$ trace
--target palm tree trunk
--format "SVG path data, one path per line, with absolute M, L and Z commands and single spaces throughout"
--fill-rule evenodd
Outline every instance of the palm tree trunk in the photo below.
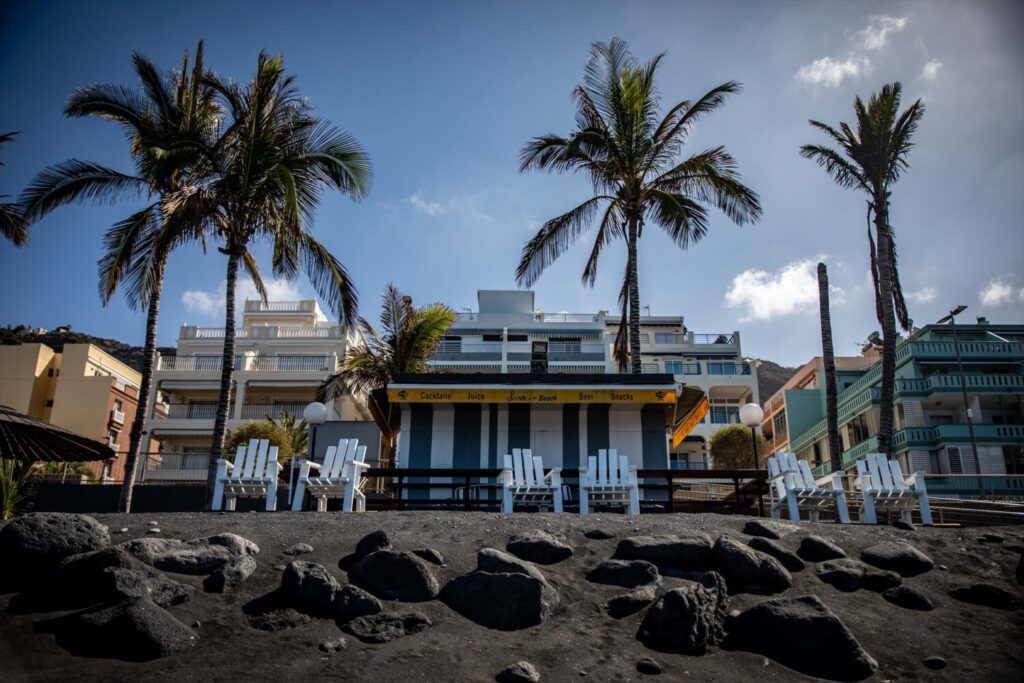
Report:
M 874 219 L 876 231 L 877 255 L 882 315 L 882 332 L 883 338 L 881 384 L 880 411 L 878 435 L 879 451 L 892 458 L 891 446 L 894 416 L 894 399 L 895 367 L 897 336 L 893 292 L 891 245 L 888 223 L 888 206 L 887 197 L 881 196 L 874 199 Z
M 843 472 L 841 453 L 842 451 L 838 428 L 837 393 L 836 374 L 830 316 L 829 288 L 827 270 L 824 263 L 818 263 L 817 270 L 819 293 L 820 321 L 825 379 L 827 434 L 829 445 L 829 453 L 832 472 Z
M 638 237 L 639 219 L 635 217 L 629 219 L 629 232 L 627 242 L 628 251 L 627 276 L 629 283 L 629 350 L 631 370 L 632 374 L 640 374 L 642 370 L 642 362 L 640 350 L 640 303 L 638 287 L 637 248 Z
M 131 509 L 133 490 L 135 484 L 137 464 L 142 446 L 144 428 L 152 387 L 152 375 L 155 365 L 158 321 L 167 256 L 163 255 L 155 270 L 155 281 L 148 308 L 146 330 L 143 355 L 143 363 L 137 407 L 130 432 L 130 441 L 125 463 L 125 472 L 118 505 L 118 512 L 130 513 Z
M 226 278 L 224 343 L 222 357 L 222 365 L 219 397 L 217 405 L 208 471 L 207 491 L 208 507 L 212 502 L 213 489 L 215 484 L 217 461 L 222 455 L 226 432 L 226 425 L 228 417 L 235 351 L 235 292 L 242 249 L 234 244 L 227 247 L 228 261 Z

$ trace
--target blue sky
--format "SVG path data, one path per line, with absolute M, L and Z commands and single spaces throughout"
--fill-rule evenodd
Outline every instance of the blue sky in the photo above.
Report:
M 20 130 L 21 136 L 1 150 L 0 193 L 15 194 L 43 166 L 74 156 L 129 170 L 130 161 L 118 128 L 104 121 L 63 119 L 62 106 L 75 87 L 95 82 L 133 83 L 129 55 L 136 50 L 170 68 L 202 37 L 209 67 L 237 79 L 249 79 L 260 48 L 280 54 L 319 114 L 356 136 L 374 160 L 377 180 L 368 199 L 358 205 L 336 195 L 323 202 L 313 231 L 349 268 L 359 289 L 362 313 L 375 318 L 381 289 L 391 280 L 421 303 L 441 300 L 456 309 L 475 308 L 477 288 L 515 288 L 514 271 L 522 246 L 541 223 L 589 197 L 585 177 L 518 173 L 517 152 L 530 137 L 548 132 L 567 133 L 573 124 L 570 90 L 580 81 L 591 41 L 620 36 L 642 61 L 666 50 L 659 81 L 663 104 L 694 98 L 726 80 L 740 80 L 745 90 L 694 130 L 690 153 L 723 143 L 738 160 L 744 180 L 761 195 L 765 215 L 759 224 L 738 228 L 716 212 L 706 240 L 684 253 L 653 227 L 640 242 L 641 298 L 654 314 L 682 314 L 697 332 L 742 331 L 745 353 L 795 365 L 820 352 L 814 264 L 824 256 L 834 285 L 833 322 L 837 353 L 850 354 L 876 325 L 867 277 L 864 197 L 837 187 L 819 168 L 797 155 L 800 144 L 823 141 L 806 123 L 810 117 L 832 123 L 852 119 L 852 100 L 896 79 L 904 83 L 905 103 L 923 97 L 927 109 L 908 172 L 894 190 L 892 216 L 912 318 L 921 324 L 962 302 L 994 321 L 1024 322 L 1024 54 L 1022 5 L 1010 2 L 749 2 L 374 2 L 173 2 L 0 2 L 0 131 Z M 95 290 L 102 231 L 134 208 L 124 205 L 63 207 L 33 227 L 31 245 L 21 250 L 0 243 L 0 324 L 58 325 L 141 344 L 144 320 L 119 299 L 102 308 Z M 222 325 L 223 255 L 192 249 L 173 256 L 164 297 L 159 341 L 173 346 L 180 323 Z M 621 242 L 606 251 L 594 289 L 579 284 L 591 233 L 538 280 L 537 303 L 545 311 L 614 309 L 625 259 Z M 274 284 L 280 297 L 309 296 L 306 282 Z M 266 247 L 256 253 L 267 264 Z

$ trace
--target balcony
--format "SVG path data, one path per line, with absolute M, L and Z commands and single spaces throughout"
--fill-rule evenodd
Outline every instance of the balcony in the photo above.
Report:
M 260 300 L 246 300 L 244 308 L 246 313 L 278 312 L 293 313 L 313 313 L 316 309 L 316 302 L 313 300 L 265 302 Z
M 345 339 L 344 329 L 335 325 L 313 326 L 276 325 L 256 325 L 236 329 L 236 339 L 255 340 L 288 339 Z M 179 340 L 219 340 L 224 338 L 224 328 L 218 327 L 181 326 L 179 334 Z
M 143 482 L 147 481 L 156 482 L 164 481 L 179 482 L 206 482 L 210 453 L 147 453 L 143 455 L 145 464 L 140 478 Z
M 750 376 L 752 372 L 750 364 L 746 363 L 708 361 L 703 362 L 665 361 L 642 363 L 642 372 L 651 374 L 660 373 L 689 376 L 698 376 L 702 375 L 730 377 Z
M 123 411 L 115 409 L 112 409 L 110 416 L 110 421 L 115 424 L 123 425 L 125 421 L 125 414 Z
M 958 374 L 936 374 L 924 379 L 896 379 L 896 393 L 902 395 L 926 395 L 937 392 L 961 392 L 961 382 Z M 1024 391 L 1024 375 L 1014 374 L 990 374 L 986 375 L 964 375 L 966 387 L 969 392 L 1003 392 L 1012 393 Z
M 327 355 L 314 355 L 241 356 L 235 356 L 234 371 L 265 372 L 334 372 L 337 368 L 337 356 L 333 354 Z M 222 365 L 222 357 L 210 355 L 195 356 L 161 356 L 158 360 L 158 370 L 165 371 L 204 372 L 220 372 Z
M 152 419 L 160 420 L 164 419 L 175 420 L 214 420 L 216 416 L 217 402 L 162 404 L 159 410 L 154 408 Z
M 308 402 L 295 402 L 264 404 L 243 404 L 241 407 L 240 418 L 244 420 L 262 420 L 268 417 L 278 420 L 283 415 L 287 415 L 297 419 L 301 419 L 304 411 L 308 404 Z

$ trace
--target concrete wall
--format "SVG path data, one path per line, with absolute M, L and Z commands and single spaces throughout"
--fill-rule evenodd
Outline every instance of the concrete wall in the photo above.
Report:
M 50 386 L 56 379 L 48 377 L 48 370 L 54 369 L 53 360 L 56 355 L 47 345 L 37 343 L 5 346 L 0 346 L 0 405 L 5 405 L 19 412 L 42 419 L 46 417 L 46 401 L 50 393 Z

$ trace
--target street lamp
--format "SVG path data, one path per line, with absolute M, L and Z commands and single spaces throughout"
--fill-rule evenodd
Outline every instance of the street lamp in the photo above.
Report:
M 970 407 L 963 368 L 961 355 L 958 342 L 955 316 L 966 310 L 967 305 L 959 305 L 946 316 L 937 321 L 937 325 L 949 322 L 952 333 L 962 394 L 964 403 L 970 440 L 978 478 L 979 494 L 982 499 L 984 495 L 984 483 L 981 477 L 980 457 L 978 452 L 973 423 L 973 412 Z
M 741 407 L 739 413 L 741 422 L 751 429 L 754 465 L 754 469 L 758 469 L 758 451 L 756 435 L 756 429 L 762 422 L 764 415 L 762 408 L 756 403 L 751 402 L 746 404 Z
M 309 431 L 308 441 L 309 445 L 307 457 L 312 461 L 315 457 L 315 445 L 316 427 L 322 424 L 327 420 L 328 414 L 328 410 L 324 404 L 315 401 L 308 404 L 303 411 L 303 418 L 307 423 Z M 293 499 L 295 468 L 295 457 L 293 456 L 290 463 L 289 490 L 289 506 Z

